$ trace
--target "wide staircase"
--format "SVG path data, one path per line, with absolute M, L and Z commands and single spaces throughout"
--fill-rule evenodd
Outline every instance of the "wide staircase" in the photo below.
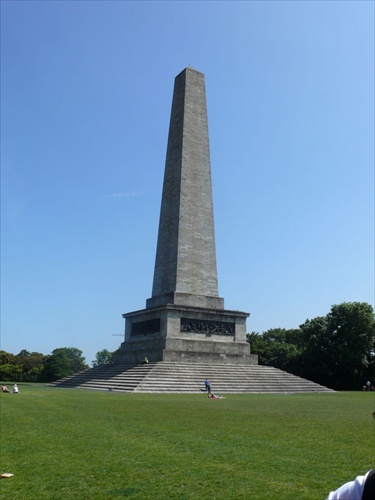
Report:
M 143 365 L 131 366 L 114 364 L 102 365 L 93 368 L 53 382 L 47 385 L 54 387 L 61 387 L 121 392 L 156 393 L 199 393 L 204 391 L 204 380 L 208 378 L 212 387 L 212 392 L 216 394 L 237 393 L 304 393 L 333 392 L 331 389 L 275 368 L 261 365 L 210 365 L 190 363 L 175 363 L 162 361 Z

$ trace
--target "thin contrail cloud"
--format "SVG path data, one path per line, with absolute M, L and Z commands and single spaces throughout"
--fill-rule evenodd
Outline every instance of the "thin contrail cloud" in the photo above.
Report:
M 108 199 L 127 198 L 141 196 L 147 193 L 145 192 L 147 191 L 126 191 L 128 192 L 111 193 L 113 194 L 105 195 L 101 198 L 103 199 Z

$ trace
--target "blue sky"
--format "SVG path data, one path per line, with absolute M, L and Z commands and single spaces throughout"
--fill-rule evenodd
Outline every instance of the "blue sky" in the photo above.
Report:
M 351 300 L 374 304 L 374 3 L 369 1 L 281 2 L 171 2 L 29 1 L 1 1 L 1 272 L 1 348 L 15 354 L 24 349 L 48 354 L 58 347 L 79 347 L 89 363 L 102 348 L 116 350 L 125 326 L 121 314 L 144 308 L 151 293 L 166 148 L 174 79 L 187 65 L 205 73 L 209 125 L 219 288 L 226 308 L 252 312 L 246 330 L 262 332 L 275 327 L 296 328 L 307 319 L 327 314 L 332 305 Z

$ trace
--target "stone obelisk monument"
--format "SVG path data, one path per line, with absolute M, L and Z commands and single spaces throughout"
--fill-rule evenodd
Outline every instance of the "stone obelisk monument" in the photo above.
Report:
M 175 78 L 165 169 L 154 276 L 151 298 L 147 299 L 145 309 L 125 314 L 125 339 L 115 358 L 117 363 L 136 364 L 145 356 L 152 362 L 160 361 L 231 364 L 257 364 L 257 356 L 250 354 L 250 346 L 246 341 L 246 319 L 249 313 L 224 309 L 224 298 L 219 298 L 216 259 L 210 157 L 204 74 L 187 67 Z

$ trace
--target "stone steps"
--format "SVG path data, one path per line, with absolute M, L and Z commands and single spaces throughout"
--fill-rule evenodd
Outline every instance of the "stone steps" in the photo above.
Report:
M 103 365 L 84 371 L 48 384 L 52 387 L 81 388 L 81 389 L 123 392 L 154 393 L 201 393 L 204 389 L 204 380 L 208 377 L 212 386 L 212 391 L 219 394 L 232 393 L 291 393 L 314 392 L 332 392 L 332 390 L 310 381 L 272 367 L 257 365 L 212 365 L 189 363 L 176 363 L 164 361 L 145 365 L 132 366 L 115 364 Z

